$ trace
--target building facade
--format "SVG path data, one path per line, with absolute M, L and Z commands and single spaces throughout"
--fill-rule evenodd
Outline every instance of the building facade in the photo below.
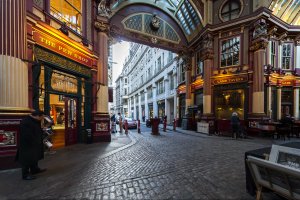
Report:
M 21 119 L 36 109 L 42 110 L 54 120 L 53 146 L 57 148 L 86 141 L 86 129 L 91 129 L 93 141 L 110 141 L 108 105 L 108 77 L 107 73 L 108 47 L 108 28 L 107 24 L 108 18 L 98 13 L 98 3 L 94 1 L 83 1 L 79 0 L 67 1 L 62 0 L 54 1 L 47 0 L 43 1 L 27 0 L 4 0 L 0 2 L 1 11 L 0 52 L 0 159 L 0 168 L 6 168 L 12 165 L 16 153 L 20 131 L 19 127 Z
M 172 53 L 172 52 L 135 43 L 131 43 L 128 57 L 125 62 L 121 75 L 118 80 L 123 78 L 124 87 L 120 87 L 120 99 L 123 99 L 123 106 L 127 104 L 127 108 L 122 111 L 126 116 L 131 117 L 135 119 L 139 119 L 144 122 L 148 119 L 156 117 L 161 118 L 166 116 L 169 123 L 176 117 L 176 103 L 177 98 L 176 94 L 177 76 L 177 61 L 175 58 L 176 54 Z M 117 99 L 119 98 L 117 94 Z

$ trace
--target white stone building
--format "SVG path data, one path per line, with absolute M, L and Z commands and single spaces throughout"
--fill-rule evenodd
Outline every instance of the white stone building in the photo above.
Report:
M 160 118 L 166 115 L 168 123 L 172 122 L 176 114 L 176 106 L 177 98 L 176 94 L 177 78 L 177 61 L 175 60 L 176 54 L 168 51 L 139 44 L 131 43 L 129 56 L 126 60 L 121 74 L 116 81 L 116 99 L 118 103 L 116 105 L 124 115 L 143 121 L 152 117 L 158 117 Z

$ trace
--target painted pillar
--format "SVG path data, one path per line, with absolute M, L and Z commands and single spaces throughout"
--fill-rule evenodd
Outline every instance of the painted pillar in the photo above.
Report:
M 264 67 L 266 63 L 265 58 L 265 53 L 266 53 L 265 49 L 259 49 L 254 52 L 254 57 L 253 76 L 253 93 L 252 110 L 254 114 L 264 114 Z
M 157 88 L 155 84 L 152 86 L 153 98 L 153 115 L 154 119 L 156 117 L 158 117 L 158 112 L 157 97 Z
M 138 97 L 138 102 L 139 114 L 139 118 L 142 122 L 142 112 L 141 99 L 141 94 L 139 94 Z
M 272 118 L 272 112 L 274 112 L 270 109 L 272 109 L 271 106 L 272 97 L 271 94 L 272 96 L 271 91 L 271 87 L 269 84 L 267 87 L 267 115 L 271 120 Z
M 0 95 L 0 115 L 4 115 L 8 113 L 16 113 L 29 111 L 29 105 L 28 92 L 29 88 L 28 77 L 28 65 L 21 59 L 28 59 L 32 60 L 32 58 L 27 58 L 26 21 L 26 0 L 0 0 L 0 20 L 1 18 L 0 27 Z
M 185 82 L 186 88 L 185 105 L 186 105 L 185 110 L 186 115 L 188 112 L 188 108 L 192 105 L 191 98 L 191 78 L 192 70 L 191 72 L 192 66 L 192 60 L 191 55 L 184 55 L 183 60 L 185 68 Z
M 281 112 L 281 90 L 282 92 L 281 87 L 280 85 L 277 89 L 277 120 L 280 120 L 281 118 L 282 113 Z
M 165 100 L 165 113 L 164 113 L 167 117 L 167 123 L 169 123 L 170 118 L 171 114 L 170 107 L 170 103 L 168 99 L 168 98 L 170 94 L 170 84 L 169 77 L 168 75 L 164 77 L 164 90 L 165 98 L 164 96 Z
M 203 50 L 201 53 L 202 60 L 204 61 L 203 77 L 204 81 L 203 88 L 203 114 L 204 116 L 208 116 L 212 115 L 212 88 L 211 79 L 213 67 L 213 57 L 214 59 L 213 50 L 213 37 L 211 34 L 207 34 L 204 38 L 202 44 L 203 42 Z
M 298 88 L 294 88 L 294 116 L 295 120 L 298 120 L 299 118 L 299 99 L 300 101 L 299 96 L 299 88 L 297 87 Z
M 264 103 L 264 68 L 266 64 L 266 49 L 268 45 L 267 33 L 266 22 L 264 19 L 260 19 L 255 22 L 254 27 L 254 31 L 252 32 L 254 40 L 253 38 L 251 45 L 250 50 L 253 51 L 253 82 L 252 89 L 253 87 L 252 102 L 252 115 L 258 117 L 265 116 Z
M 32 47 L 33 45 L 27 41 L 27 32 L 26 9 L 26 0 L 1 0 L 0 3 L 0 143 L 2 143 L 0 146 L 0 170 L 15 167 L 19 164 L 14 161 L 14 159 L 17 150 L 21 119 L 31 111 L 29 104 L 29 75 L 30 71 L 27 63 L 26 63 L 21 59 L 31 60 L 33 59 L 27 51 L 32 53 Z M 11 138 L 11 140 L 7 140 L 6 138 Z M 27 42 L 28 42 L 28 50 L 27 47 Z
M 144 90 L 145 100 L 145 119 L 149 119 L 149 111 L 148 102 L 148 98 L 147 89 Z
M 95 49 L 97 49 L 99 53 L 99 57 L 97 61 L 97 79 L 96 83 L 98 92 L 97 93 L 97 107 L 96 111 L 93 111 L 93 142 L 106 141 L 111 142 L 111 136 L 109 128 L 110 126 L 110 122 L 108 110 L 108 32 L 109 28 L 108 19 L 104 17 L 97 17 L 96 21 L 95 21 L 94 25 L 97 31 L 96 44 Z
M 295 63 L 294 61 L 295 65 L 295 68 L 299 70 L 300 68 L 300 41 L 298 41 L 296 42 L 295 51 L 295 56 L 296 54 L 295 59 Z

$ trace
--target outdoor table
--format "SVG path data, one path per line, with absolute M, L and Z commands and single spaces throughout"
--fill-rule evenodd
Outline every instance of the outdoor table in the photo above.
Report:
M 247 164 L 247 156 L 251 156 L 263 159 L 264 159 L 266 158 L 264 157 L 269 155 L 271 151 L 271 147 L 264 147 L 266 148 L 255 149 L 257 150 L 252 150 L 245 152 L 244 162 L 245 162 L 246 183 L 246 189 L 249 194 L 253 196 L 256 194 L 256 186 L 251 174 L 250 170 Z M 281 146 L 282 146 L 294 148 L 300 149 L 300 142 L 291 142 L 280 145 Z

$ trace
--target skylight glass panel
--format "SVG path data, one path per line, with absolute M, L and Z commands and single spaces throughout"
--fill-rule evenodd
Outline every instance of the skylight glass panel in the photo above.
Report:
M 172 4 L 173 3 L 177 8 L 180 2 L 180 0 L 171 0 Z
M 185 0 L 181 5 L 177 12 L 176 16 L 184 30 L 185 30 L 186 34 L 191 34 L 191 32 L 195 30 L 198 24 L 199 26 L 200 22 L 200 18 L 199 17 L 192 6 L 189 2 L 188 0 Z

